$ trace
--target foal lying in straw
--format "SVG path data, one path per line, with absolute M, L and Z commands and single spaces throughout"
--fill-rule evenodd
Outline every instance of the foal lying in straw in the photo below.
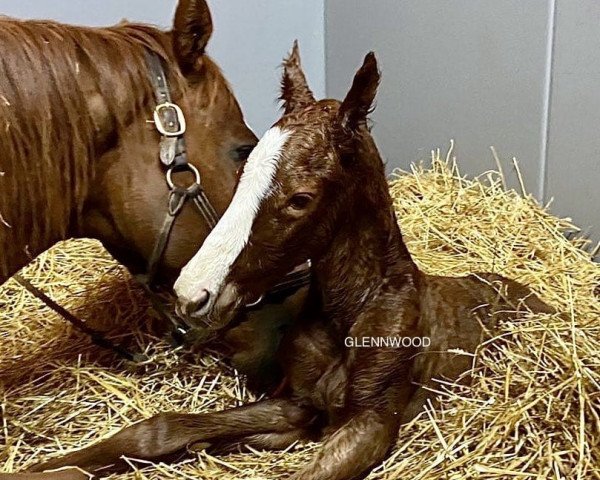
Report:
M 192 320 L 219 330 L 234 318 L 239 308 L 279 280 L 283 274 L 307 259 L 312 259 L 314 277 L 300 320 L 287 332 L 277 353 L 288 383 L 280 398 L 273 398 L 226 411 L 198 414 L 165 413 L 141 422 L 100 443 L 41 465 L 38 470 L 74 465 L 92 471 L 107 465 L 119 465 L 122 456 L 152 460 L 181 451 L 193 444 L 222 452 L 247 445 L 260 449 L 281 449 L 300 439 L 324 439 L 324 445 L 310 463 L 292 477 L 298 479 L 351 479 L 365 474 L 383 460 L 395 441 L 399 427 L 421 411 L 437 378 L 456 379 L 470 368 L 471 354 L 507 308 L 521 302 L 539 310 L 548 308 L 523 286 L 497 276 L 483 275 L 460 278 L 432 277 L 418 271 L 404 243 L 393 212 L 383 165 L 366 123 L 380 79 L 374 54 L 368 53 L 344 101 L 314 99 L 301 69 L 296 47 L 285 63 L 283 82 L 284 116 L 267 132 L 247 161 L 231 206 L 176 282 L 180 311 Z M 354 345 L 409 337 L 411 341 L 389 346 L 359 348 Z M 501 287 L 498 293 L 492 283 Z

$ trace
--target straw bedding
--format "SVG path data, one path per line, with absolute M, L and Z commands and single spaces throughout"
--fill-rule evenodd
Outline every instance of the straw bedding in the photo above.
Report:
M 401 173 L 391 179 L 391 191 L 405 238 L 421 269 L 440 275 L 461 275 L 475 271 L 497 272 L 528 284 L 559 311 L 560 315 L 528 315 L 502 326 L 498 337 L 479 350 L 473 382 L 469 387 L 440 384 L 441 407 L 425 413 L 401 431 L 395 452 L 369 479 L 600 479 L 600 266 L 592 262 L 583 241 L 563 236 L 572 225 L 549 214 L 529 197 L 504 189 L 502 177 L 492 171 L 473 181 L 461 178 L 454 163 L 436 153 L 430 167 L 416 166 L 411 173 Z M 165 410 L 195 412 L 216 410 L 255 400 L 239 377 L 214 354 L 173 353 L 157 336 L 157 321 L 142 293 L 127 274 L 93 241 L 69 241 L 56 246 L 24 271 L 26 276 L 65 306 L 95 326 L 135 348 L 144 349 L 155 358 L 152 364 L 132 367 L 96 347 L 12 281 L 0 288 L 0 473 L 24 468 L 52 454 L 84 446 L 140 419 Z M 294 445 L 285 452 L 256 452 L 216 457 L 200 452 L 173 465 L 154 465 L 130 459 L 134 471 L 122 478 L 177 479 L 279 478 L 301 466 L 319 445 Z

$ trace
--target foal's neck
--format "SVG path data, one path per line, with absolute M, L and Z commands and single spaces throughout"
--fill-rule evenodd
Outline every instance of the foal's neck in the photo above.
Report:
M 355 159 L 360 163 L 359 175 L 355 175 L 356 183 L 348 188 L 351 198 L 341 215 L 338 229 L 327 252 L 315 265 L 315 276 L 321 296 L 324 311 L 331 320 L 346 326 L 363 309 L 383 294 L 392 293 L 410 281 L 417 270 L 403 241 L 395 216 L 382 161 L 370 136 L 356 154 L 364 157 Z

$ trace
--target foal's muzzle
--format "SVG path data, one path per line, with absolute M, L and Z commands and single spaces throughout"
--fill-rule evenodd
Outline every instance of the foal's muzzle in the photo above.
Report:
M 199 289 L 198 294 L 192 298 L 179 297 L 177 302 L 176 309 L 177 314 L 184 319 L 193 318 L 201 318 L 207 313 L 211 298 L 210 292 L 206 289 Z
M 178 299 L 176 307 L 177 314 L 193 329 L 204 329 L 213 332 L 217 332 L 224 328 L 233 321 L 244 305 L 243 299 L 239 294 L 235 284 L 228 283 L 218 291 L 213 290 L 204 284 L 197 285 L 193 290 L 181 291 L 175 290 L 178 295 Z

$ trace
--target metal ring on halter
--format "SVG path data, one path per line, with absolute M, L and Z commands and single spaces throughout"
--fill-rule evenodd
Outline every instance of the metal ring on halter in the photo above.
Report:
M 195 178 L 194 183 L 186 188 L 190 190 L 200 185 L 201 185 L 201 178 L 199 170 L 193 165 L 189 163 L 179 166 L 174 165 L 167 170 L 166 177 L 167 184 L 172 191 L 178 187 L 173 183 L 172 175 L 174 171 L 178 172 L 188 170 L 193 173 Z
M 262 302 L 264 298 L 264 294 L 262 295 L 260 295 L 258 299 L 255 301 L 251 303 L 245 305 L 246 308 L 252 308 L 258 305 Z

